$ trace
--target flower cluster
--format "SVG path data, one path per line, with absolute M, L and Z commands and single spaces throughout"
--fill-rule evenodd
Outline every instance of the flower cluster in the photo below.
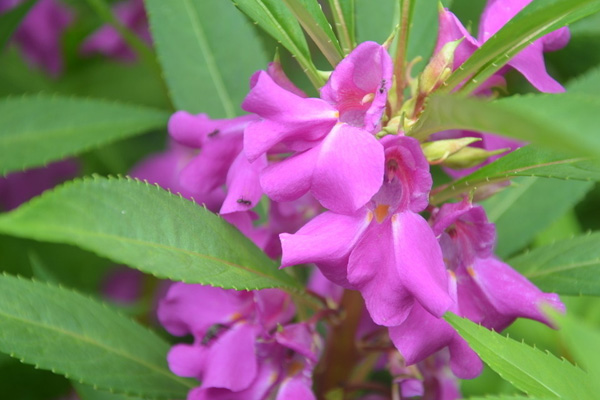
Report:
M 428 201 L 433 182 L 423 144 L 406 133 L 402 119 L 417 118 L 425 105 L 418 97 L 433 92 L 442 83 L 430 75 L 441 66 L 452 71 L 529 2 L 521 0 L 489 1 L 482 17 L 478 40 L 472 37 L 451 12 L 440 9 L 440 29 L 435 54 L 418 81 L 432 84 L 413 84 L 413 99 L 397 105 L 393 60 L 385 46 L 372 42 L 361 43 L 336 66 L 317 97 L 309 97 L 286 77 L 278 61 L 251 77 L 249 92 L 241 107 L 250 114 L 231 119 L 215 120 L 206 115 L 177 111 L 171 118 L 168 129 L 173 142 L 168 152 L 153 157 L 135 170 L 134 175 L 158 183 L 202 203 L 231 222 L 273 258 L 281 257 L 281 268 L 303 264 L 316 266 L 328 282 L 318 284 L 327 312 L 317 311 L 308 321 L 295 320 L 289 296 L 278 290 L 238 292 L 196 285 L 174 284 L 159 307 L 159 318 L 168 331 L 177 336 L 192 334 L 194 343 L 176 345 L 169 355 L 169 366 L 178 375 L 197 378 L 202 385 L 190 392 L 189 399 L 236 398 L 315 398 L 311 391 L 313 370 L 319 359 L 322 339 L 316 330 L 316 321 L 332 322 L 327 313 L 340 308 L 341 289 L 358 291 L 364 300 L 366 324 L 389 344 L 382 352 L 383 362 L 404 397 L 419 396 L 435 399 L 454 399 L 460 397 L 454 376 L 471 379 L 481 373 L 481 359 L 442 317 L 448 311 L 500 331 L 520 316 L 548 323 L 539 306 L 544 303 L 560 311 L 565 310 L 557 295 L 544 293 L 493 254 L 497 234 L 482 208 L 465 195 L 458 202 L 434 205 Z M 503 73 L 513 67 L 541 91 L 556 92 L 564 89 L 546 73 L 542 52 L 565 46 L 570 34 L 564 28 L 536 40 L 476 91 L 475 96 L 492 96 L 493 87 L 504 83 Z M 484 133 L 466 132 L 439 132 L 430 141 L 462 137 L 482 138 L 475 146 L 489 152 L 472 157 L 479 162 L 489 162 L 499 155 L 492 150 L 516 148 L 522 144 Z M 265 223 L 258 226 L 255 206 L 267 207 Z M 462 175 L 478 167 L 466 171 L 447 170 L 452 175 Z M 323 329 L 326 336 L 336 330 Z

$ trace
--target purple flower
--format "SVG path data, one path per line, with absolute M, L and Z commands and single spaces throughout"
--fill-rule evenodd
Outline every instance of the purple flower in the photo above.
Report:
M 59 1 L 55 0 L 39 0 L 32 8 L 24 19 L 14 35 L 14 40 L 20 47 L 29 63 L 44 68 L 51 76 L 56 77 L 62 72 L 63 64 L 60 39 L 65 30 L 71 23 L 73 18 L 72 12 Z M 23 1 L 9 0 L 0 0 L 0 15 Z
M 321 91 L 322 98 L 306 98 L 287 90 L 276 82 L 267 72 L 260 71 L 253 77 L 251 90 L 241 107 L 259 116 L 261 120 L 250 123 L 244 133 L 244 151 L 251 162 L 268 153 L 280 153 L 293 152 L 292 156 L 271 164 L 261 173 L 260 180 L 262 188 L 269 197 L 278 202 L 295 200 L 309 191 L 325 207 L 337 212 L 351 214 L 364 205 L 382 185 L 383 149 L 372 133 L 377 132 L 385 108 L 387 93 L 391 85 L 392 62 L 385 49 L 374 42 L 364 42 L 338 64 L 325 87 Z
M 21 204 L 49 189 L 69 179 L 74 178 L 77 174 L 79 167 L 78 163 L 73 160 L 65 160 L 50 164 L 45 167 L 31 169 L 24 171 L 11 173 L 4 177 L 0 177 L 0 210 L 8 211 L 17 207 Z
M 273 289 L 251 292 L 238 292 L 199 285 L 175 283 L 161 302 L 158 312 L 160 321 L 170 333 L 180 336 L 190 334 L 194 337 L 194 344 L 176 344 L 169 353 L 168 360 L 171 370 L 181 376 L 198 378 L 203 384 L 189 393 L 188 399 L 264 399 L 272 393 L 277 393 L 277 399 L 291 398 L 286 396 L 294 394 L 300 399 L 314 399 L 311 389 L 312 381 L 312 371 L 320 355 L 321 342 L 312 325 L 304 323 L 288 324 L 294 314 L 294 308 L 289 296 L 283 292 Z
M 126 61 L 134 61 L 136 57 L 135 54 L 129 47 L 115 28 L 111 25 L 104 25 L 86 39 L 81 46 L 81 50 L 83 54 L 91 54 L 98 53 L 103 54 L 109 57 Z M 117 4 L 113 7 L 113 11 L 120 23 L 134 32 L 146 43 L 151 44 L 152 40 L 150 34 L 145 10 L 143 0 L 129 0 Z
M 283 249 L 282 267 L 305 263 L 315 263 L 327 278 L 344 287 L 360 290 L 373 320 L 379 325 L 394 326 L 405 320 L 417 302 L 436 316 L 441 316 L 452 303 L 447 291 L 447 280 L 440 248 L 430 226 L 418 213 L 427 207 L 431 178 L 428 165 L 417 141 L 409 137 L 387 137 L 385 154 L 386 177 L 383 186 L 367 205 L 350 215 L 345 215 L 326 212 L 313 219 L 296 233 L 280 235 Z

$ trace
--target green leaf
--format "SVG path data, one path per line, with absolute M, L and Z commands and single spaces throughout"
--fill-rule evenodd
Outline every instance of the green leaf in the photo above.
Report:
M 522 178 L 516 180 L 510 187 L 482 202 L 487 212 L 488 218 L 496 224 L 498 239 L 495 253 L 501 257 L 508 256 L 528 245 L 540 231 L 546 228 L 576 205 L 593 186 L 592 182 L 569 181 L 535 178 Z
M 309 48 L 301 28 L 294 15 L 281 0 L 232 0 L 232 2 L 252 20 L 255 22 L 278 42 L 288 49 L 302 67 L 313 84 L 317 88 L 321 87 L 324 83 L 323 78 L 319 75 L 315 66 L 312 61 Z
M 356 24 L 357 42 L 371 41 L 375 41 L 382 44 L 393 32 L 399 18 L 399 11 L 395 0 L 380 0 L 376 1 L 368 0 L 356 0 Z
M 115 394 L 107 391 L 95 390 L 92 386 L 83 384 L 73 381 L 72 384 L 80 400 L 140 400 L 139 398 L 135 398 L 128 396 L 119 394 Z
M 600 393 L 600 356 L 597 351 L 600 347 L 600 334 L 597 329 L 594 329 L 588 325 L 568 315 L 560 315 L 556 313 L 552 313 L 552 319 L 558 322 L 560 335 L 565 341 L 569 350 L 571 351 L 575 358 L 589 374 L 596 393 Z
M 91 251 L 117 262 L 129 265 L 162 278 L 221 287 L 252 290 L 273 287 L 298 288 L 296 281 L 283 271 L 248 239 L 228 223 L 199 205 L 151 185 L 131 179 L 107 179 L 99 177 L 70 183 L 50 192 L 10 213 L 0 216 L 0 231 L 11 235 L 45 241 L 72 244 Z
M 168 120 L 169 114 L 163 111 L 149 108 L 99 100 L 44 96 L 40 95 L 0 100 L 0 171 L 3 175 L 8 172 L 38 166 L 106 144 L 164 126 Z
M 425 66 L 428 62 L 433 52 L 437 38 L 438 32 L 438 0 L 420 0 L 413 1 L 413 5 L 410 29 L 407 50 L 407 61 L 409 62 L 419 56 L 424 59 L 414 66 L 411 73 L 415 75 L 422 71 Z
M 523 274 L 542 290 L 548 292 L 555 292 L 566 295 L 587 295 L 600 296 L 600 232 L 559 241 L 545 246 L 539 247 L 509 260 L 508 263 Z
M 424 138 L 433 133 L 450 129 L 460 129 L 494 133 L 540 144 L 564 152 L 570 152 L 581 156 L 600 157 L 600 137 L 597 133 L 597 128 L 600 124 L 600 97 L 581 94 L 562 93 L 560 94 L 549 94 L 513 96 L 494 101 L 488 101 L 472 98 L 461 98 L 455 95 L 435 95 L 429 98 L 426 108 L 417 125 L 410 131 L 410 135 L 420 138 Z
M 107 390 L 154 399 L 169 398 L 183 398 L 194 383 L 170 373 L 165 358 L 169 345 L 155 334 L 104 305 L 70 290 L 42 283 L 4 275 L 0 277 L 0 349 L 25 362 Z
M 586 373 L 579 368 L 557 358 L 553 355 L 533 348 L 526 344 L 515 341 L 448 312 L 444 317 L 469 344 L 482 359 L 487 364 L 515 387 L 532 396 L 584 400 L 591 400 L 595 398 L 592 394 L 590 381 Z
M 54 374 L 49 371 L 36 369 L 30 365 L 24 364 L 6 355 L 7 360 L 2 359 L 0 362 L 0 386 L 2 389 L 2 398 L 13 400 L 37 400 L 60 399 L 69 391 L 69 381 L 62 376 Z M 3 358 L 4 354 L 0 353 Z
M 328 0 L 332 15 L 335 22 L 336 30 L 344 54 L 349 54 L 356 45 L 355 30 L 355 0 Z
M 227 1 L 183 0 L 178 1 L 146 0 L 145 4 L 148 13 L 153 40 L 162 66 L 172 99 L 176 109 L 195 113 L 204 112 L 215 118 L 230 118 L 240 114 L 239 105 L 247 93 L 249 77 L 257 70 L 266 67 L 267 59 L 264 51 L 252 27 L 244 17 Z
M 296 17 L 302 26 L 327 59 L 331 65 L 335 67 L 341 60 L 343 56 L 342 50 L 330 24 L 323 12 L 320 4 L 315 0 L 283 0 Z
M 507 394 L 507 395 L 492 396 L 480 397 L 470 397 L 466 400 L 552 400 L 555 398 L 553 397 L 533 397 L 517 395 L 511 395 Z
M 569 93 L 580 93 L 589 95 L 596 96 L 600 93 L 600 67 L 596 67 L 596 68 L 581 76 L 569 82 L 566 88 Z
M 469 57 L 450 77 L 447 81 L 443 91 L 448 93 L 457 87 L 466 79 L 471 78 L 459 91 L 464 94 L 470 93 L 508 62 L 520 51 L 537 39 L 546 34 L 596 12 L 600 10 L 600 1 L 596 0 L 534 0 L 528 5 Z
M 435 189 L 431 199 L 432 204 L 437 204 L 483 186 L 500 182 L 519 176 L 554 178 L 568 180 L 596 181 L 600 180 L 600 166 L 590 161 L 580 158 L 576 158 L 553 151 L 529 145 L 518 149 L 504 156 L 464 177 Z
M 28 0 L 11 9 L 0 16 L 0 51 L 4 50 L 5 47 L 12 35 L 29 11 L 38 0 Z

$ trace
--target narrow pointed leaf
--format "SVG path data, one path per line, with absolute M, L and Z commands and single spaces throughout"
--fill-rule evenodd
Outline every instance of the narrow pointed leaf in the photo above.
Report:
M 73 381 L 72 384 L 80 400 L 141 400 L 140 398 L 136 398 L 125 395 L 112 393 L 107 391 L 95 390 L 92 386 L 79 383 L 80 382 Z
M 585 295 L 600 296 L 600 232 L 555 242 L 549 245 L 539 247 L 509 260 L 508 263 L 523 274 L 542 290 L 548 292 L 555 292 L 566 295 Z
M 356 45 L 355 22 L 355 0 L 328 0 L 332 15 L 335 22 L 336 30 L 344 54 L 349 54 Z
M 471 79 L 461 90 L 465 94 L 471 92 L 508 62 L 511 58 L 528 45 L 544 35 L 596 12 L 600 10 L 600 0 L 534 0 L 519 13 L 486 42 L 449 77 L 444 92 L 450 92 L 466 79 Z
M 453 314 L 449 313 L 444 317 L 469 344 L 482 359 L 487 364 L 503 378 L 520 390 L 532 396 L 547 397 L 554 399 L 571 399 L 592 400 L 594 397 L 592 393 L 589 377 L 584 371 L 564 360 L 559 359 L 550 353 L 545 353 L 526 344 L 513 340 Z
M 8 42 L 12 35 L 29 11 L 38 0 L 28 0 L 6 12 L 0 16 L 0 51 L 2 51 Z
M 333 31 L 332 27 L 323 12 L 320 4 L 315 0 L 283 0 L 294 14 L 304 29 L 319 48 L 333 67 L 342 59 L 343 55 L 339 42 Z
M 173 375 L 167 367 L 166 354 L 170 346 L 155 334 L 103 304 L 72 291 L 52 285 L 4 275 L 0 277 L 0 349 L 25 362 L 105 389 L 152 399 L 183 398 L 195 382 Z
M 563 94 L 549 94 L 513 96 L 492 102 L 479 99 L 458 97 L 454 95 L 435 95 L 430 98 L 418 125 L 409 134 L 422 139 L 433 133 L 450 129 L 459 129 L 493 133 L 511 137 L 550 147 L 562 152 L 569 152 L 579 156 L 600 157 L 600 136 L 597 129 L 600 124 L 600 97 L 581 94 L 561 93 Z
M 299 23 L 290 9 L 289 10 L 282 0 L 232 0 L 233 3 L 253 21 L 254 21 L 271 36 L 280 43 L 295 57 L 315 86 L 320 87 L 324 83 L 312 61 L 309 48 Z
M 89 250 L 114 261 L 134 267 L 162 278 L 236 289 L 258 289 L 270 287 L 296 288 L 296 282 L 235 228 L 222 219 L 199 205 L 151 185 L 136 180 L 95 178 L 69 183 L 52 191 L 10 213 L 0 216 L 0 231 L 7 234 L 36 240 L 71 244 Z
M 592 161 L 579 157 L 575 157 L 557 152 L 529 145 L 512 152 L 466 176 L 441 187 L 435 190 L 431 198 L 432 203 L 437 204 L 475 189 L 486 185 L 501 182 L 519 176 L 539 177 L 587 181 L 600 181 L 600 166 Z
M 17 98 L 8 98 L 0 100 L 0 173 L 5 174 L 11 171 L 38 166 L 73 155 L 122 139 L 143 133 L 166 125 L 169 116 L 167 112 L 150 108 L 100 100 L 44 96 L 40 95 Z
M 174 1 L 146 0 L 145 4 L 148 13 L 153 40 L 176 109 L 196 113 L 204 112 L 215 118 L 233 117 L 241 113 L 239 105 L 247 93 L 249 78 L 258 69 L 265 68 L 268 59 L 252 26 L 229 1 L 183 0 Z
M 524 177 L 515 180 L 509 187 L 482 202 L 490 221 L 495 223 L 498 237 L 495 251 L 498 256 L 505 257 L 510 255 L 530 244 L 539 232 L 547 228 L 576 205 L 593 186 L 593 182 L 567 181 L 555 179 L 531 178 Z
M 413 76 L 421 72 L 429 60 L 433 52 L 437 38 L 438 30 L 438 0 L 419 0 L 413 2 L 413 6 L 408 44 L 407 49 L 407 61 L 409 62 L 418 57 L 422 58 L 421 62 L 417 63 L 411 71 Z
M 504 395 L 493 396 L 479 397 L 470 397 L 466 399 L 468 400 L 552 400 L 555 398 L 551 397 L 533 397 L 517 395 L 511 395 L 508 394 Z

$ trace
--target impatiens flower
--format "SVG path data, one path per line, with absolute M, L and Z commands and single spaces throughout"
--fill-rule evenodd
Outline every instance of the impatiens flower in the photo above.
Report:
M 190 391 L 188 400 L 205 399 L 265 399 L 275 392 L 278 399 L 294 398 L 311 400 L 315 398 L 312 392 L 312 370 L 317 363 L 321 347 L 320 339 L 312 325 L 306 323 L 288 324 L 294 313 L 294 308 L 288 295 L 276 289 L 269 289 L 253 292 L 238 292 L 199 285 L 175 283 L 161 302 L 158 312 L 160 321 L 170 333 L 180 336 L 190 334 L 194 337 L 194 344 L 176 344 L 168 354 L 169 366 L 173 372 L 181 376 L 196 378 L 202 382 L 200 387 Z
M 266 153 L 278 153 L 293 152 L 291 156 L 268 166 L 262 173 L 260 179 L 262 188 L 269 197 L 276 201 L 292 201 L 309 191 L 325 207 L 335 212 L 352 213 L 364 205 L 382 185 L 383 148 L 373 135 L 379 128 L 391 82 L 392 66 L 391 59 L 383 47 L 373 42 L 364 42 L 338 64 L 325 87 L 321 89 L 321 98 L 305 98 L 278 85 L 267 72 L 261 71 L 254 76 L 252 88 L 241 107 L 259 116 L 261 120 L 249 124 L 244 133 L 244 150 L 251 163 Z
M 61 37 L 73 18 L 72 12 L 58 0 L 39 0 L 30 10 L 14 34 L 14 39 L 21 49 L 26 59 L 33 65 L 42 67 L 51 75 L 55 77 L 61 73 L 63 68 L 63 62 L 61 48 Z M 18 0 L 0 0 L 0 14 L 23 2 Z
M 431 180 L 427 162 L 417 141 L 409 137 L 390 137 L 386 140 L 385 161 L 385 180 L 383 186 L 367 205 L 350 215 L 337 214 L 328 211 L 315 218 L 294 234 L 280 234 L 283 250 L 282 267 L 305 263 L 315 263 L 327 278 L 344 287 L 360 290 L 373 320 L 379 325 L 394 326 L 404 321 L 415 303 L 415 299 L 434 315 L 441 316 L 448 308 L 452 301 L 448 295 L 447 280 L 440 248 L 430 227 L 418 213 L 427 206 Z
M 0 211 L 8 211 L 17 207 L 21 204 L 49 189 L 69 179 L 73 178 L 77 175 L 79 167 L 78 163 L 73 160 L 65 160 L 53 163 L 45 167 L 31 169 L 20 172 L 14 172 L 9 174 L 5 177 L 0 177 Z
M 104 25 L 84 41 L 81 48 L 83 54 L 101 53 L 109 57 L 119 59 L 125 61 L 131 61 L 135 60 L 135 55 L 115 28 L 111 25 Z M 145 10 L 143 0 L 128 0 L 116 4 L 113 8 L 114 14 L 121 24 L 135 33 L 145 42 L 149 44 L 152 42 L 150 34 Z

